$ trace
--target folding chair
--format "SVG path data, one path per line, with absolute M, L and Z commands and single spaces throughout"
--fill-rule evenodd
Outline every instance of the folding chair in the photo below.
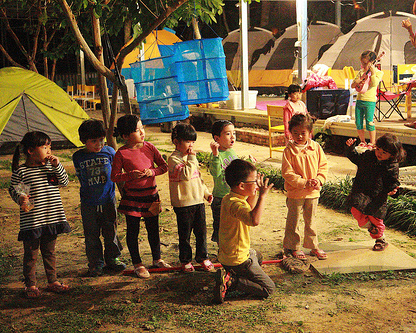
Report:
M 283 121 L 283 106 L 273 105 L 267 105 L 268 124 L 269 138 L 269 144 L 270 158 L 272 158 L 272 151 L 280 151 L 280 152 L 284 150 L 285 146 L 281 146 L 273 147 L 272 142 L 272 134 L 273 132 L 284 133 L 284 125 L 280 125 L 272 126 L 272 119 L 273 121 L 280 120 L 278 121 Z
M 377 97 L 376 108 L 378 112 L 376 116 L 377 121 L 381 122 L 384 118 L 388 119 L 395 111 L 403 120 L 405 120 L 399 108 L 399 104 L 403 102 L 409 87 L 404 90 L 396 92 L 389 91 L 385 86 L 384 81 L 381 81 L 377 89 Z M 386 101 L 389 107 L 387 111 L 383 111 L 381 108 L 381 101 Z

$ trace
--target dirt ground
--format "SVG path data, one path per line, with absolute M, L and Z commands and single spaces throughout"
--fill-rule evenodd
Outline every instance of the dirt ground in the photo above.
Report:
M 58 237 L 57 248 L 57 269 L 61 280 L 71 286 L 71 291 L 65 295 L 54 295 L 45 291 L 46 282 L 42 262 L 38 260 L 38 283 L 44 294 L 37 300 L 24 300 L 21 266 L 23 251 L 21 243 L 17 241 L 19 208 L 10 198 L 6 189 L 0 189 L 0 242 L 2 251 L 13 259 L 11 274 L 3 283 L 0 289 L 0 332 L 172 332 L 289 332 L 416 332 L 415 274 L 411 272 L 390 272 L 379 274 L 366 273 L 354 276 L 336 275 L 322 278 L 312 271 L 299 275 L 291 275 L 275 264 L 262 266 L 277 284 L 277 292 L 270 299 L 262 301 L 247 297 L 230 298 L 222 305 L 213 305 L 211 301 L 214 278 L 210 273 L 196 272 L 187 276 L 180 272 L 153 274 L 150 280 L 141 280 L 131 275 L 109 274 L 95 278 L 83 277 L 87 269 L 83 233 L 80 217 L 78 181 L 73 180 L 61 193 L 67 217 L 72 228 L 72 233 Z M 282 248 L 286 213 L 285 197 L 281 192 L 274 190 L 268 196 L 262 223 L 251 231 L 252 247 L 261 251 L 266 259 L 274 259 Z M 358 228 L 352 216 L 338 213 L 320 206 L 318 210 L 319 241 L 355 242 L 369 239 L 367 233 Z M 172 264 L 178 264 L 178 241 L 175 215 L 169 204 L 168 178 L 166 173 L 156 178 L 163 205 L 163 211 L 160 218 L 160 229 L 163 258 Z M 412 256 L 416 256 L 416 240 L 394 230 L 387 230 L 386 234 L 390 242 Z M 146 137 L 166 154 L 172 151 L 168 135 L 158 133 L 158 129 L 149 129 Z M 126 225 L 121 216 L 118 231 L 124 247 L 121 259 L 132 269 L 131 262 L 125 241 Z M 147 266 L 152 262 L 144 225 L 140 234 L 142 259 Z M 72 163 L 68 157 L 73 152 L 57 151 L 69 175 L 74 173 Z M 208 203 L 206 209 L 209 240 L 212 230 L 212 216 Z M 212 261 L 216 260 L 217 246 L 208 240 L 208 248 Z M 257 146 L 245 145 L 243 152 L 261 155 Z M 213 186 L 212 180 L 205 168 L 201 169 L 203 177 L 209 188 Z M 5 180 L 11 175 L 8 171 L 0 170 L 0 180 Z M 196 146 L 201 150 L 208 150 L 209 144 Z M 8 160 L 11 156 L 2 156 L 0 160 Z M 201 134 L 207 142 L 209 136 Z

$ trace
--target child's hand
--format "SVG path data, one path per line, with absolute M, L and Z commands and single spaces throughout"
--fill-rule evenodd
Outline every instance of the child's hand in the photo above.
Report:
M 144 172 L 143 172 L 139 170 L 133 170 L 131 171 L 133 179 L 137 179 L 145 177 L 145 176 Z
M 388 193 L 389 196 L 391 196 L 397 193 L 397 192 L 399 188 L 400 187 L 396 187 L 395 189 L 389 192 Z
M 220 145 L 217 142 L 213 141 L 210 143 L 210 147 L 214 156 L 218 156 L 219 154 L 219 149 Z
M 250 154 L 248 155 L 250 156 L 248 156 L 251 163 L 255 164 L 256 162 L 257 164 L 257 161 L 255 157 Z
M 153 173 L 151 169 L 144 169 L 143 172 L 143 177 L 152 177 L 153 175 Z
M 210 203 L 211 204 L 213 200 L 213 196 L 211 193 L 207 198 L 208 203 Z
M 409 18 L 407 19 L 402 21 L 402 27 L 403 27 L 408 30 L 410 29 L 410 30 L 412 29 L 412 25 Z
M 30 196 L 28 195 L 21 194 L 18 200 L 18 202 L 21 210 L 22 210 L 26 212 L 30 211 L 33 207 L 31 207 L 30 198 L 29 200 Z
M 321 186 L 321 184 L 319 180 L 315 179 L 311 179 L 307 180 L 305 187 L 309 189 L 318 190 L 320 190 Z
M 269 179 L 270 178 L 265 178 L 264 180 L 264 175 L 260 174 L 262 175 L 259 175 L 257 181 L 257 185 L 259 189 L 259 195 L 261 196 L 265 196 L 273 186 L 274 185 L 273 183 L 269 184 L 268 185 Z
M 133 178 L 137 179 L 142 178 L 150 177 L 153 176 L 153 172 L 149 169 L 145 169 L 142 171 L 138 170 L 134 170 L 132 171 L 133 175 Z
M 196 153 L 193 149 L 193 147 L 190 147 L 187 151 L 187 155 L 196 155 Z
M 346 141 L 346 145 L 348 146 L 352 146 L 356 140 L 357 139 L 350 138 Z
M 50 162 L 53 167 L 57 167 L 59 164 L 59 159 L 58 157 L 53 155 L 50 155 L 45 158 Z

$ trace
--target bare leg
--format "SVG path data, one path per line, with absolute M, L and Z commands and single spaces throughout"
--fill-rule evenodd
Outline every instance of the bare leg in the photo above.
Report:
M 360 141 L 365 143 L 365 130 L 363 129 L 359 130 L 357 130 L 359 138 L 360 138 Z
M 375 145 L 376 139 L 376 130 L 372 131 L 369 131 L 370 141 L 371 144 Z

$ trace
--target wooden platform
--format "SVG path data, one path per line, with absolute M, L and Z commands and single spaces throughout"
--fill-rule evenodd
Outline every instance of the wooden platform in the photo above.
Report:
M 267 111 L 254 109 L 242 110 L 234 110 L 215 107 L 214 106 L 202 107 L 191 106 L 189 107 L 191 115 L 200 116 L 204 116 L 211 117 L 215 119 L 227 119 L 238 124 L 242 123 L 247 125 L 256 126 L 267 128 Z M 404 120 L 396 113 L 392 114 L 389 119 L 383 119 L 381 122 L 375 121 L 377 137 L 382 135 L 387 132 L 395 134 L 403 144 L 416 145 L 416 129 L 414 129 L 404 126 L 405 123 L 416 120 L 416 109 L 413 108 L 412 118 L 408 120 Z M 354 119 L 350 123 L 332 123 L 330 129 L 332 134 L 350 137 L 357 137 L 357 133 Z M 324 124 L 325 120 L 318 120 L 313 127 L 318 128 L 322 128 Z M 387 108 L 388 106 L 386 102 L 382 103 L 382 108 Z M 406 116 L 403 106 L 402 114 Z M 365 136 L 369 139 L 367 131 Z

